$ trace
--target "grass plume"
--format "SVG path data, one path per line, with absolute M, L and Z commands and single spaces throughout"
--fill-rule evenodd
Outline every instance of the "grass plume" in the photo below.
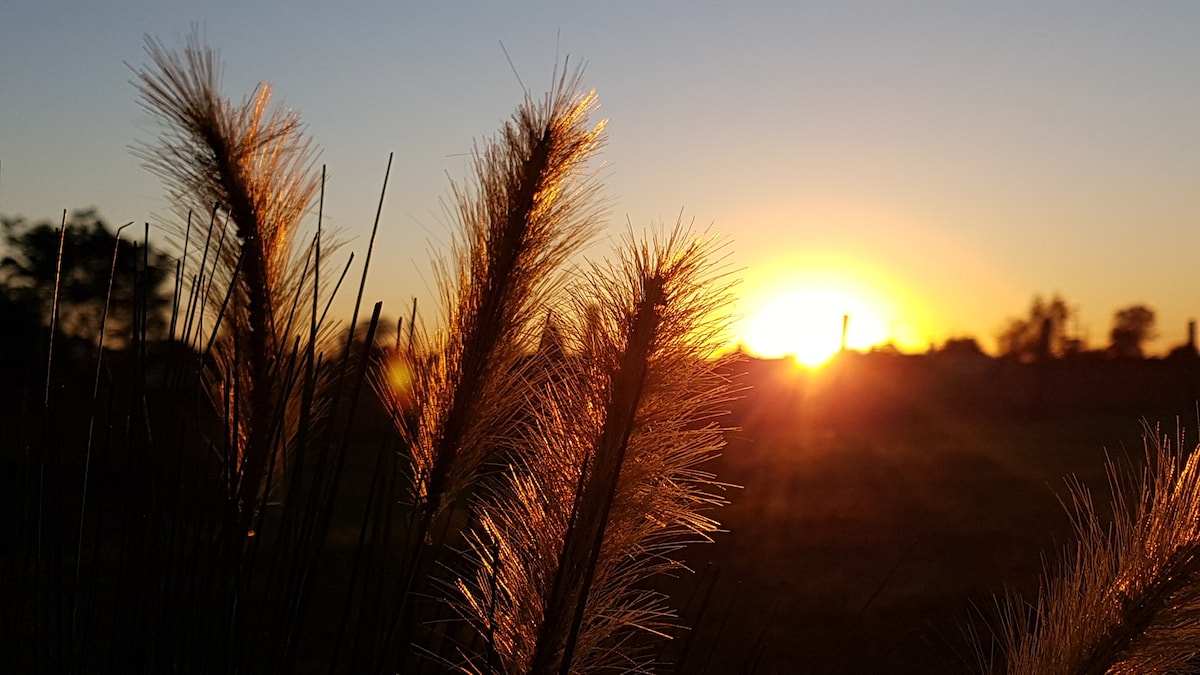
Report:
M 1053 576 L 1046 580 L 1032 613 L 1022 610 L 1018 603 L 1009 602 L 1001 644 L 1005 655 L 1004 672 L 1054 675 L 1153 674 L 1196 672 L 1200 659 L 1200 452 L 1183 453 L 1181 438 L 1173 445 L 1149 428 L 1146 432 L 1147 463 L 1139 481 L 1124 481 L 1113 464 L 1109 468 L 1113 497 L 1113 522 L 1107 526 L 1098 515 L 1088 491 L 1076 484 L 1072 489 L 1078 544 Z
M 608 669 L 639 671 L 650 663 L 640 648 L 648 635 L 664 635 L 674 627 L 673 614 L 662 595 L 645 588 L 647 578 L 682 567 L 668 555 L 689 541 L 706 540 L 719 526 L 702 512 L 722 502 L 712 475 L 699 468 L 722 448 L 724 430 L 715 420 L 732 394 L 729 382 L 718 373 L 722 362 L 711 359 L 724 327 L 723 308 L 729 291 L 710 265 L 711 242 L 693 240 L 684 227 L 678 227 L 662 240 L 639 244 L 629 240 L 617 263 L 594 267 L 572 291 L 574 321 L 564 329 L 565 363 L 541 390 L 536 416 L 527 428 L 506 480 L 479 500 L 480 524 L 470 537 L 477 573 L 458 582 L 463 612 L 485 638 L 488 653 L 472 665 L 481 672 L 591 672 Z
M 379 387 L 407 440 L 412 456 L 413 494 L 423 511 L 421 530 L 428 536 L 431 519 L 472 485 L 524 396 L 513 384 L 529 345 L 535 343 L 537 321 L 562 265 L 595 231 L 599 214 L 595 183 L 586 172 L 588 161 L 603 142 L 604 121 L 594 125 L 588 120 L 597 103 L 594 92 L 580 93 L 578 78 L 563 75 L 541 102 L 528 97 L 497 138 L 475 153 L 473 184 L 452 187 L 460 233 L 450 260 L 442 263 L 438 275 L 445 329 L 428 345 L 415 345 L 406 351 L 414 388 L 400 399 L 390 386 Z M 416 414 L 410 418 L 405 411 L 410 401 L 420 402 Z
M 212 397 L 219 402 L 232 390 L 239 408 L 231 435 L 236 471 L 233 479 L 242 528 L 250 530 L 255 506 L 277 446 L 288 441 L 293 431 L 283 420 L 296 417 L 295 404 L 288 405 L 282 361 L 288 353 L 295 302 L 314 281 L 297 235 L 322 183 L 313 166 L 314 150 L 295 112 L 270 106 L 271 88 L 262 83 L 249 98 L 235 104 L 220 93 L 218 53 L 204 46 L 193 31 L 181 52 L 170 51 L 157 41 L 147 38 L 146 50 L 152 65 L 134 72 L 141 103 L 163 129 L 157 141 L 138 150 L 149 169 L 164 179 L 177 206 L 203 213 L 214 206 L 228 215 L 237 245 L 223 246 L 225 231 L 221 229 L 208 282 L 226 293 L 205 293 L 212 303 L 208 310 L 224 309 L 224 331 L 211 327 L 217 338 Z M 215 211 L 206 239 L 205 256 L 219 220 Z

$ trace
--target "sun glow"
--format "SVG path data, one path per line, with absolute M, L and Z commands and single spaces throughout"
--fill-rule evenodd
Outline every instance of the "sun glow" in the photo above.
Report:
M 801 364 L 815 368 L 829 361 L 842 347 L 844 320 L 845 324 L 845 347 L 853 349 L 866 349 L 889 341 L 889 331 L 879 312 L 863 300 L 848 292 L 837 288 L 813 287 L 786 293 L 766 303 L 751 316 L 744 338 L 747 349 L 753 354 L 765 358 L 793 357 Z

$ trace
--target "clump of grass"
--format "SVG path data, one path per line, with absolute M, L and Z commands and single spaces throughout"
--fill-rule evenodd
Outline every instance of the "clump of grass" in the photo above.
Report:
M 140 103 L 162 125 L 159 139 L 137 150 L 186 216 L 168 333 L 173 344 L 148 350 L 148 247 L 142 250 L 129 355 L 106 355 L 83 399 L 99 412 L 94 460 L 90 424 L 85 447 L 76 448 L 65 394 L 45 390 L 45 426 L 26 447 L 20 500 L 24 519 L 15 603 L 36 613 L 33 653 L 15 661 L 18 669 L 91 672 L 291 672 L 295 671 L 414 672 L 451 663 L 464 670 L 564 672 L 649 665 L 640 635 L 666 635 L 675 623 L 664 597 L 643 587 L 648 577 L 681 568 L 668 554 L 689 541 L 707 539 L 718 526 L 704 511 L 721 502 L 714 478 L 699 466 L 720 450 L 723 428 L 713 419 L 731 393 L 711 352 L 719 343 L 727 284 L 708 262 L 712 247 L 679 227 L 660 241 L 627 244 L 616 263 L 582 272 L 568 290 L 567 262 L 598 229 L 604 205 L 589 163 L 603 142 L 604 122 L 591 123 L 597 97 L 580 89 L 578 73 L 558 75 L 544 100 L 527 99 L 496 139 L 477 151 L 472 183 L 452 188 L 461 237 L 439 271 L 443 329 L 429 338 L 404 323 L 376 383 L 397 434 L 382 434 L 367 465 L 352 435 L 381 317 L 377 303 L 361 347 L 351 324 L 340 366 L 325 359 L 329 247 L 318 230 L 310 244 L 300 240 L 301 223 L 324 192 L 323 176 L 313 171 L 313 149 L 294 112 L 272 109 L 267 85 L 239 104 L 219 93 L 218 57 L 193 34 L 179 53 L 148 39 L 149 66 L 135 71 Z M 350 509 L 361 513 L 354 550 L 329 536 Z M 453 604 L 465 619 L 419 630 Z M 365 489 L 344 503 L 343 474 Z M 83 481 L 69 480 L 81 450 Z M 89 480 L 94 462 L 104 467 L 105 480 Z M 273 479 L 287 477 L 286 489 L 273 492 Z M 282 507 L 266 518 L 267 497 Z M 405 387 L 389 386 L 398 371 Z
M 529 353 L 538 340 L 539 321 L 561 285 L 564 265 L 598 230 L 603 209 L 593 168 L 588 165 L 604 141 L 604 123 L 588 120 L 596 107 L 596 92 L 580 90 L 579 72 L 569 76 L 565 69 L 541 101 L 529 96 L 497 136 L 475 152 L 473 176 L 468 184 L 452 184 L 453 217 L 460 229 L 449 257 L 435 264 L 441 297 L 436 332 L 431 336 L 409 327 L 409 341 L 398 345 L 376 377 L 376 387 L 406 445 L 410 497 L 414 507 L 396 572 L 406 580 L 389 639 L 405 671 L 427 666 L 414 654 L 430 652 L 438 636 L 416 637 L 444 605 L 426 600 L 439 595 L 431 584 L 443 568 L 454 565 L 456 547 L 471 516 L 467 501 L 486 476 L 502 467 L 519 419 L 530 414 L 530 391 L 545 371 Z M 396 374 L 402 374 L 403 386 L 393 387 Z
M 677 227 L 665 239 L 641 244 L 629 239 L 615 264 L 596 266 L 571 290 L 571 313 L 562 333 L 562 361 L 540 391 L 536 411 L 515 451 L 505 480 L 478 500 L 479 525 L 468 538 L 477 572 L 457 582 L 460 609 L 481 635 L 487 650 L 470 663 L 477 672 L 556 672 L 639 671 L 651 665 L 645 637 L 667 635 L 676 625 L 665 597 L 646 588 L 649 577 L 682 569 L 669 555 L 688 542 L 706 540 L 719 526 L 702 512 L 721 503 L 714 477 L 699 467 L 723 447 L 723 429 L 715 420 L 733 392 L 713 355 L 724 326 L 722 309 L 728 290 L 708 258 L 712 243 L 694 240 L 685 228 Z
M 596 228 L 600 212 L 595 183 L 585 165 L 602 141 L 603 124 L 588 123 L 595 93 L 579 94 L 577 77 L 562 77 L 541 103 L 528 99 L 496 140 L 476 154 L 474 184 L 453 190 L 462 235 L 439 274 L 443 332 L 396 347 L 375 383 L 408 447 L 412 497 L 417 512 L 402 573 L 410 577 L 406 598 L 448 594 L 474 631 L 470 636 L 439 629 L 460 646 L 440 651 L 417 639 L 417 649 L 435 662 L 483 671 L 538 672 L 636 667 L 647 662 L 637 632 L 663 635 L 675 626 L 662 595 L 644 589 L 646 579 L 679 567 L 667 554 L 689 540 L 706 539 L 718 525 L 699 512 L 721 501 L 711 492 L 713 477 L 697 467 L 722 447 L 722 428 L 710 420 L 730 395 L 714 353 L 723 337 L 722 307 L 729 289 L 709 267 L 710 246 L 677 227 L 664 240 L 638 244 L 630 238 L 617 264 L 595 267 L 563 293 L 563 265 Z M 401 651 L 437 609 L 430 605 L 406 610 L 396 619 Z M 469 549 L 464 560 L 450 550 L 457 541 Z
M 296 433 L 299 390 L 287 384 L 296 356 L 314 348 L 318 307 L 313 304 L 312 330 L 306 336 L 296 316 L 299 298 L 313 296 L 320 260 L 318 245 L 306 247 L 298 242 L 302 219 L 309 213 L 323 182 L 313 167 L 314 149 L 295 111 L 271 107 L 271 88 L 264 83 L 242 103 L 234 103 L 220 93 L 218 54 L 192 33 L 181 52 L 170 51 L 149 37 L 145 46 L 152 65 L 136 71 L 140 103 L 162 126 L 160 138 L 138 151 L 149 169 L 162 177 L 179 208 L 205 214 L 216 205 L 207 227 L 200 223 L 197 239 L 204 242 L 196 281 L 204 286 L 198 318 L 222 323 L 208 328 L 214 339 L 215 366 L 208 371 L 212 400 L 229 402 L 230 479 L 242 530 L 250 532 L 268 471 L 278 448 L 290 445 Z M 234 235 L 227 246 L 225 224 L 220 212 L 226 213 Z M 212 267 L 206 267 L 211 248 Z
M 1153 674 L 1195 672 L 1200 665 L 1200 452 L 1184 453 L 1181 436 L 1174 444 L 1162 438 L 1156 429 L 1146 429 L 1146 463 L 1139 480 L 1125 480 L 1111 462 L 1109 468 L 1113 497 L 1111 525 L 1101 519 L 1086 488 L 1073 484 L 1072 497 L 1078 543 L 1046 580 L 1035 605 L 1028 610 L 1016 600 L 1008 602 L 1001 640 L 1004 673 L 1100 675 L 1106 673 Z

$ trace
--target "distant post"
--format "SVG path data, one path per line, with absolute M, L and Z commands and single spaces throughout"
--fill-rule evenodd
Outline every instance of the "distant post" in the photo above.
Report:
M 848 325 L 850 317 L 849 313 L 844 313 L 842 319 L 842 327 L 840 345 L 840 351 L 845 353 L 847 346 L 847 341 Z

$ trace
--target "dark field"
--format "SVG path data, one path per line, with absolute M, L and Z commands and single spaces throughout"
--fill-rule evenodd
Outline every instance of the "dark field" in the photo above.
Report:
M 1106 458 L 1137 466 L 1143 457 L 1143 417 L 1173 439 L 1181 427 L 1186 447 L 1196 443 L 1197 360 L 1190 358 L 1137 361 L 1086 359 L 1025 364 L 982 358 L 848 354 L 813 376 L 785 362 L 745 361 L 737 366 L 748 389 L 733 407 L 734 432 L 723 456 L 709 468 L 728 484 L 729 505 L 714 513 L 727 530 L 714 544 L 693 546 L 682 552 L 697 574 L 662 582 L 695 630 L 665 645 L 661 658 L 682 673 L 968 673 L 982 670 L 969 631 L 987 650 L 998 597 L 1010 589 L 1034 600 L 1042 571 L 1073 538 L 1070 518 L 1060 499 L 1068 499 L 1066 476 L 1073 475 L 1094 489 L 1098 509 L 1107 508 Z M 28 543 L 0 555 L 7 578 L 39 580 L 4 590 L 27 608 L 3 617 L 19 664 L 34 666 L 30 616 L 51 599 L 68 608 L 72 585 L 80 457 L 66 453 L 62 499 L 35 500 L 38 473 L 22 484 L 17 470 L 5 471 L 7 512 L 25 516 L 0 520 L 12 539 Z M 354 553 L 381 441 L 394 446 L 394 432 L 367 395 L 350 436 L 344 479 L 325 546 L 310 565 L 317 577 L 294 672 L 327 672 L 348 581 L 355 572 Z M 95 518 L 110 521 L 89 561 L 126 537 L 118 506 L 126 501 L 123 475 L 98 457 L 91 469 L 90 498 Z M 35 559 L 31 525 L 40 515 L 38 504 L 62 506 L 62 558 Z M 123 636 L 134 655 L 142 637 L 123 632 L 141 618 L 132 608 L 114 607 L 112 620 L 96 621 L 91 658 L 108 657 L 110 635 Z M 385 610 L 398 590 L 386 560 L 366 557 L 358 585 Z M 38 403 L 18 394 L 6 402 L 4 458 L 9 468 L 21 468 L 20 411 Z M 121 597 L 118 587 L 86 572 L 80 580 L 81 603 L 107 617 L 106 600 Z M 69 425 L 58 431 L 66 439 L 87 432 Z M 88 392 L 83 391 L 73 410 L 88 410 Z M 270 541 L 264 541 L 259 561 L 270 560 Z M 346 655 L 338 672 L 357 672 Z M 85 416 L 64 418 L 83 425 Z
M 1070 473 L 1092 488 L 1099 509 L 1108 508 L 1105 456 L 1137 464 L 1143 459 L 1142 420 L 1162 423 L 1163 433 L 1174 439 L 1179 424 L 1187 444 L 1195 443 L 1195 365 L 1188 360 L 1055 362 L 1031 366 L 986 359 L 852 354 L 812 377 L 783 362 L 748 362 L 746 380 L 755 386 L 736 407 L 734 418 L 741 428 L 714 469 L 722 480 L 739 485 L 718 517 L 729 530 L 714 545 L 693 547 L 687 554 L 698 574 L 684 583 L 715 588 L 705 603 L 703 590 L 694 597 L 688 617 L 704 606 L 697 634 L 687 646 L 684 672 L 925 673 L 979 672 L 981 663 L 967 631 L 974 626 L 986 650 L 999 596 L 1011 589 L 1034 601 L 1045 559 L 1050 565 L 1073 539 L 1070 518 L 1060 499 L 1070 500 L 1065 479 Z

